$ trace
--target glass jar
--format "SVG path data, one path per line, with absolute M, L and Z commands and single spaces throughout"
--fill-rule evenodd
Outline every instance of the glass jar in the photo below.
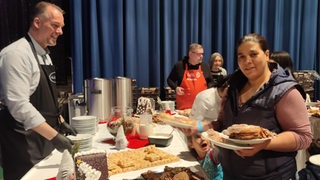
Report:
M 124 128 L 124 130 L 125 134 L 126 132 L 126 131 L 133 128 L 131 124 L 132 123 L 126 123 L 126 119 L 133 116 L 132 115 L 133 109 L 130 107 L 125 107 L 115 106 L 111 108 L 111 114 L 109 119 L 107 123 L 107 128 L 110 133 L 115 136 L 117 133 L 118 129 L 122 124 Z

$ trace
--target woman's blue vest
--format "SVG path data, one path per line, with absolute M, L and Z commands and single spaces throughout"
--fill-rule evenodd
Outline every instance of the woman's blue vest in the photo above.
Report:
M 247 79 L 240 70 L 235 72 L 231 77 L 228 91 L 228 95 L 225 103 L 221 128 L 225 129 L 233 124 L 248 124 L 257 125 L 278 133 L 283 132 L 277 120 L 274 107 L 286 92 L 293 87 L 297 87 L 298 90 L 304 93 L 300 85 L 295 81 L 290 72 L 284 70 L 276 64 L 271 64 L 270 69 L 272 73 L 269 81 L 252 97 L 240 107 L 238 104 L 239 93 L 240 91 L 247 81 Z M 220 148 L 220 153 L 221 162 L 224 173 L 224 179 L 261 179 L 265 180 L 268 179 L 272 180 L 281 179 L 294 179 L 296 168 L 296 163 L 295 158 L 296 152 L 279 152 L 263 150 L 256 154 L 255 156 L 242 158 L 233 152 L 235 151 Z

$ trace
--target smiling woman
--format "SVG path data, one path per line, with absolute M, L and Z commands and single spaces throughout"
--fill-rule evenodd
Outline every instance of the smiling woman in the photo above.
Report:
M 238 43 L 237 49 L 239 70 L 235 71 L 231 76 L 228 91 L 228 95 L 225 100 L 221 115 L 218 120 L 221 124 L 220 131 L 230 128 L 235 124 L 246 124 L 258 126 L 278 134 L 270 139 L 257 144 L 252 145 L 252 149 L 229 151 L 222 148 L 220 152 L 224 174 L 224 178 L 228 180 L 241 178 L 246 179 L 252 178 L 257 179 L 271 179 L 274 177 L 279 177 L 279 179 L 295 179 L 295 175 L 297 169 L 295 157 L 298 150 L 308 148 L 311 142 L 312 136 L 309 120 L 303 97 L 297 89 L 300 85 L 298 84 L 290 73 L 286 73 L 278 64 L 269 62 L 269 48 L 266 39 L 258 34 L 248 34 L 241 38 Z

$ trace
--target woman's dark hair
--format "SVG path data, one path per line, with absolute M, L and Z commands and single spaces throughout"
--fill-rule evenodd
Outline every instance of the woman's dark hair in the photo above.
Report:
M 277 52 L 273 52 L 270 56 L 270 59 L 274 60 L 276 62 L 284 69 L 288 68 L 291 72 L 292 74 L 294 71 L 292 60 L 289 53 L 285 51 L 275 51 Z
M 253 34 L 248 34 L 244 36 L 239 40 L 237 44 L 237 48 L 243 43 L 249 41 L 253 41 L 259 43 L 260 47 L 263 51 L 269 50 L 269 48 L 268 43 L 266 39 L 260 35 L 255 33 L 251 33 Z
M 224 77 L 217 78 L 217 83 L 215 83 L 213 87 L 220 88 L 222 87 L 223 88 L 227 87 L 229 84 L 229 80 L 231 76 L 232 75 L 228 75 Z

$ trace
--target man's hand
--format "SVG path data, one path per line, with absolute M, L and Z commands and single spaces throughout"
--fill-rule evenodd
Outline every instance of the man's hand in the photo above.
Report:
M 183 95 L 184 93 L 184 88 L 180 87 L 177 87 L 176 90 L 176 94 L 179 95 Z
M 196 126 L 197 127 L 187 128 L 177 128 L 186 136 L 191 136 L 193 134 L 198 132 L 198 127 Z
M 60 115 L 59 118 L 60 116 L 60 123 L 61 123 L 59 128 L 59 132 L 66 135 L 71 135 L 76 136 L 77 134 L 77 133 L 76 129 L 72 127 L 64 120 L 63 116 Z
M 72 141 L 63 135 L 62 135 L 58 133 L 51 141 L 53 145 L 58 151 L 63 152 L 66 148 L 70 153 L 72 148 L 73 143 Z
M 72 127 L 67 123 L 65 121 L 60 124 L 59 132 L 66 135 L 71 135 L 76 136 L 77 134 L 77 133 L 76 129 Z

